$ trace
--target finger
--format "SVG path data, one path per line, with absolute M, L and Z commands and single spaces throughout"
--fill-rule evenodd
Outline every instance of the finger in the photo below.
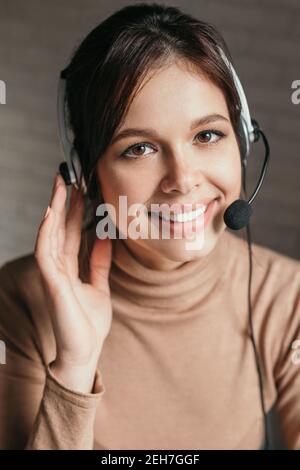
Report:
M 82 222 L 83 218 L 84 208 L 84 204 L 82 195 L 81 191 L 72 186 L 72 189 L 70 201 L 70 207 L 66 217 L 65 236 L 64 248 L 63 250 L 68 264 L 72 271 L 78 275 L 78 255 L 80 247 L 81 239 Z
M 35 245 L 34 250 L 34 254 L 42 273 L 46 276 L 50 276 L 50 277 L 54 275 L 54 262 L 52 250 L 51 238 L 51 234 L 54 221 L 53 213 L 50 207 L 48 206 L 42 222 L 39 228 Z
M 65 186 L 65 185 L 64 181 L 59 172 L 56 172 L 55 175 L 53 183 L 52 191 L 50 201 L 50 207 L 55 211 L 59 210 L 61 206 L 61 204 L 57 199 L 56 197 L 58 186 L 63 185 L 61 186 Z
M 52 250 L 57 259 L 61 255 L 64 243 L 65 235 L 65 210 L 67 194 L 67 189 L 63 179 L 59 173 L 57 173 L 55 178 L 50 205 L 53 213 L 54 222 L 52 228 L 51 236 Z
M 41 223 L 40 224 L 35 242 L 34 253 L 37 254 L 41 253 L 42 242 L 43 244 L 44 242 L 43 238 L 41 237 L 47 233 L 50 234 L 50 226 L 48 222 L 49 221 L 49 217 L 51 210 L 50 206 L 47 206 L 47 208 L 45 212 Z M 44 247 L 47 253 L 48 255 L 49 253 L 49 245 L 48 245 Z
M 92 251 L 90 259 L 90 281 L 93 286 L 100 290 L 105 284 L 107 282 L 111 265 L 112 255 L 112 242 L 109 238 L 103 239 L 96 238 Z

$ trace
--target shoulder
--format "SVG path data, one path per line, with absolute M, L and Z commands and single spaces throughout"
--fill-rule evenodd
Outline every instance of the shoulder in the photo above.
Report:
M 300 338 L 300 261 L 257 243 L 252 243 L 252 271 L 251 294 L 251 303 L 253 315 L 253 321 L 260 348 L 264 355 L 264 363 L 275 369 L 275 365 L 281 364 L 288 358 L 291 351 L 292 344 Z M 233 234 L 229 234 L 228 238 L 231 245 L 233 262 L 231 266 L 230 281 L 237 289 L 233 290 L 240 295 L 242 284 L 243 300 L 247 312 L 246 293 L 249 277 L 249 254 L 247 241 Z
M 284 287 L 286 285 L 291 283 L 297 285 L 300 289 L 300 260 L 295 259 L 290 257 L 271 248 L 252 241 L 251 245 L 253 270 L 257 276 L 265 282 L 269 282 L 275 285 Z M 244 261 L 249 258 L 249 250 L 247 240 L 236 235 L 228 231 L 227 236 L 228 242 L 236 262 L 242 258 L 244 267 L 248 268 L 248 264 Z
M 8 280 L 12 281 L 13 280 L 18 283 L 22 279 L 27 278 L 33 276 L 38 276 L 39 274 L 38 269 L 35 258 L 33 253 L 29 253 L 24 255 L 10 260 L 6 262 L 0 266 L 0 274 L 1 280 Z
M 30 253 L 8 261 L 0 266 L 0 293 L 1 299 L 12 297 L 17 302 L 23 300 L 26 304 L 26 300 L 30 301 L 30 298 L 37 294 L 41 294 L 42 288 L 40 273 L 33 253 Z
M 40 272 L 35 257 L 33 253 L 29 253 L 20 257 L 9 260 L 0 266 L 0 335 L 13 347 L 18 349 L 28 356 L 37 356 L 33 349 L 33 345 L 39 347 L 39 354 L 43 354 L 45 347 L 48 349 L 52 346 L 53 342 L 51 333 L 52 329 L 50 318 L 45 299 Z
M 278 252 L 268 247 L 252 242 L 251 246 L 252 254 L 252 269 L 251 298 L 254 318 L 258 327 L 260 326 L 265 335 L 267 331 L 274 333 L 274 341 L 281 337 L 283 331 L 287 341 L 291 341 L 293 336 L 299 337 L 300 331 L 300 261 Z M 231 233 L 227 235 L 231 248 L 233 260 L 231 270 L 231 281 L 237 285 L 242 281 L 244 287 L 245 281 L 248 286 L 249 272 L 249 253 L 247 240 Z

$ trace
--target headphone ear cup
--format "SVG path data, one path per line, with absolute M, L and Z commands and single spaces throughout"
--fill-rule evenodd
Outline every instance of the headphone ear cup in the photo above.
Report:
M 67 163 L 66 162 L 62 162 L 59 166 L 59 171 L 64 180 L 64 181 L 66 185 L 70 185 L 71 184 L 71 180 Z
M 70 158 L 72 166 L 74 173 L 75 181 L 78 188 L 81 189 L 82 193 L 85 194 L 87 193 L 87 187 L 82 168 L 79 156 L 74 146 L 73 146 L 70 153 Z
M 59 171 L 64 180 L 66 185 L 70 185 L 75 183 L 76 181 L 75 176 L 73 170 L 68 163 L 64 161 L 59 166 Z

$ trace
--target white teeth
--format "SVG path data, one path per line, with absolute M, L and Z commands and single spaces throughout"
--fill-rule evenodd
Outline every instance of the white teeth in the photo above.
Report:
M 179 222 L 185 222 L 190 221 L 198 217 L 199 215 L 204 213 L 206 209 L 206 205 L 205 207 L 200 208 L 195 211 L 187 212 L 189 213 L 184 213 L 174 214 L 170 216 L 170 218 L 172 221 Z
M 206 210 L 207 206 L 203 206 L 203 207 L 196 210 L 197 211 L 185 212 L 187 213 L 169 214 L 161 215 L 162 219 L 168 221 L 170 220 L 174 222 L 184 222 L 191 221 L 198 217 L 199 215 L 204 213 Z

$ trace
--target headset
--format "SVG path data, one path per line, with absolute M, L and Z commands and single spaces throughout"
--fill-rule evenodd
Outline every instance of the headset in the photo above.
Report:
M 256 186 L 254 191 L 248 200 L 238 199 L 229 205 L 224 213 L 223 218 L 226 226 L 232 230 L 239 230 L 246 227 L 249 258 L 248 306 L 249 335 L 252 345 L 254 353 L 257 372 L 259 381 L 260 399 L 262 412 L 264 421 L 265 439 L 263 450 L 270 450 L 270 443 L 266 409 L 264 395 L 264 387 L 263 372 L 257 348 L 253 330 L 251 296 L 252 270 L 252 257 L 250 223 L 250 218 L 253 212 L 251 205 L 258 193 L 264 180 L 270 155 L 270 149 L 268 141 L 256 120 L 252 119 L 249 110 L 247 99 L 241 83 L 232 63 L 227 57 L 222 48 L 218 47 L 218 51 L 231 74 L 240 100 L 240 107 L 239 134 L 241 146 L 241 159 L 243 174 L 243 188 L 246 196 L 247 191 L 246 187 L 248 159 L 250 150 L 252 144 L 259 141 L 261 136 L 265 149 L 265 156 L 261 172 Z M 81 190 L 83 195 L 87 197 L 87 185 L 83 174 L 79 157 L 72 142 L 68 139 L 65 108 L 66 103 L 66 76 L 65 69 L 60 72 L 57 94 L 57 112 L 59 137 L 62 150 L 66 160 L 59 165 L 59 171 L 64 180 L 67 185 L 72 185 Z

